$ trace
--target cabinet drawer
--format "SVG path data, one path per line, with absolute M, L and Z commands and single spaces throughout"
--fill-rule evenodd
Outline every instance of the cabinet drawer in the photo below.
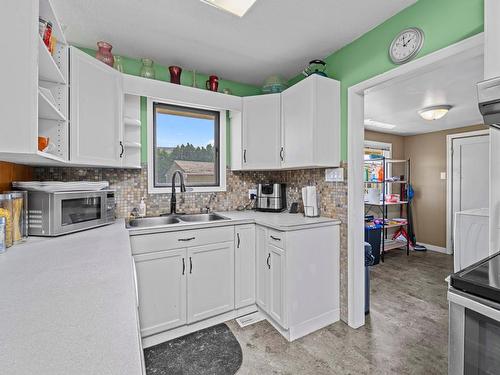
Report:
M 134 255 L 138 254 L 161 251 L 182 248 L 197 246 L 229 241 L 233 241 L 234 237 L 234 226 L 221 227 L 192 230 L 185 230 L 172 232 L 130 236 L 132 252 Z
M 285 234 L 286 233 L 277 231 L 270 229 L 269 228 L 267 232 L 268 236 L 268 243 L 269 243 L 279 248 L 284 249 L 285 247 L 285 243 L 284 245 L 285 239 Z

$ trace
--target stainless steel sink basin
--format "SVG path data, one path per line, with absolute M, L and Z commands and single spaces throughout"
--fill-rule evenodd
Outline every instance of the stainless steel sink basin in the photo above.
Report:
M 171 215 L 156 217 L 149 217 L 133 219 L 128 222 L 127 227 L 132 228 L 146 228 L 170 225 L 185 223 L 200 223 L 216 221 L 223 220 L 230 220 L 222 215 L 220 215 L 213 213 L 208 214 L 197 214 L 175 215 Z
M 193 214 L 181 215 L 177 216 L 181 221 L 188 222 L 207 222 L 223 220 L 227 220 L 229 219 L 225 217 L 214 213 L 211 213 L 207 214 Z
M 179 224 L 180 220 L 175 216 L 165 216 L 161 217 L 149 217 L 133 219 L 128 222 L 128 227 L 139 228 L 152 227 L 170 225 L 175 224 Z

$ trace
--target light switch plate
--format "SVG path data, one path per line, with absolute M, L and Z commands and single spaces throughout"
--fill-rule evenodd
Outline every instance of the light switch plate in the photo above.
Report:
M 442 180 L 446 180 L 446 172 L 441 172 L 440 175 L 440 179 Z
M 333 168 L 329 169 L 325 169 L 325 181 L 328 182 L 344 182 L 344 168 Z

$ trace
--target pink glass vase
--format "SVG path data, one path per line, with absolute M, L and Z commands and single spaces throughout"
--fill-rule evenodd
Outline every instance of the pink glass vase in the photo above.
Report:
M 101 41 L 97 43 L 98 49 L 96 53 L 96 58 L 106 64 L 112 67 L 113 67 L 114 62 L 114 58 L 112 52 L 111 54 L 112 45 L 106 42 L 102 41 Z

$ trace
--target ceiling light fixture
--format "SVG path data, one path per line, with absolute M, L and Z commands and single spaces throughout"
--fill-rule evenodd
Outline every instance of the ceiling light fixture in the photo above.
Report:
M 377 121 L 370 119 L 365 119 L 364 121 L 364 125 L 367 126 L 371 126 L 386 129 L 392 129 L 396 127 L 396 125 L 385 123 Z
M 243 17 L 253 5 L 257 0 L 200 0 L 202 2 L 212 6 L 230 13 L 239 17 Z
M 418 111 L 419 115 L 425 120 L 430 121 L 437 120 L 443 118 L 449 111 L 452 107 L 451 105 L 436 105 L 438 106 L 433 106 L 424 108 Z

